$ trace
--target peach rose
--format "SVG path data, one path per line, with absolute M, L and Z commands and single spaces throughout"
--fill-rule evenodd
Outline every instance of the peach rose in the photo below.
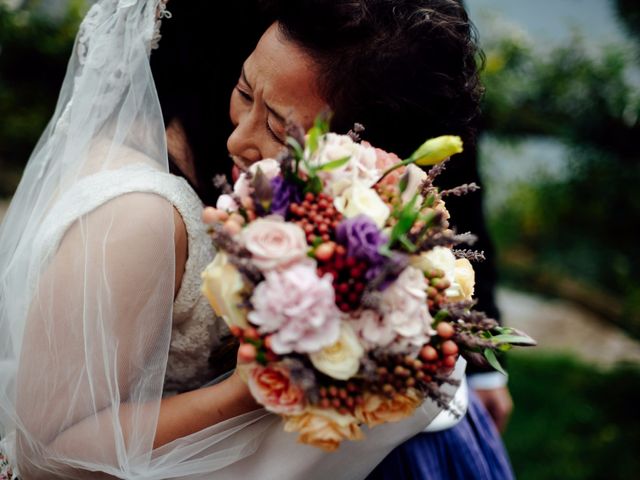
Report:
M 248 386 L 254 398 L 268 410 L 275 413 L 280 414 L 295 415 L 303 412 L 306 403 L 304 392 L 301 388 L 291 381 L 288 370 L 286 368 L 276 365 L 271 365 L 266 367 L 262 367 L 258 366 L 251 371 L 248 377 Z
M 279 267 L 287 266 L 306 257 L 308 248 L 304 231 L 297 225 L 274 218 L 261 218 L 250 223 L 242 231 L 242 242 L 252 255 L 252 259 L 256 266 L 262 270 L 269 270 Z
M 350 415 L 343 415 L 331 410 L 312 408 L 308 408 L 300 415 L 287 417 L 284 430 L 288 432 L 299 432 L 299 442 L 318 447 L 328 452 L 335 451 L 343 440 L 359 440 L 363 438 L 363 434 L 357 422 L 356 418 Z
M 371 427 L 385 423 L 399 421 L 411 415 L 420 404 L 422 400 L 417 392 L 413 389 L 409 389 L 405 394 L 396 394 L 391 398 L 378 394 L 367 392 L 364 395 L 364 400 L 363 404 L 356 407 L 355 414 L 356 418 L 365 424 Z

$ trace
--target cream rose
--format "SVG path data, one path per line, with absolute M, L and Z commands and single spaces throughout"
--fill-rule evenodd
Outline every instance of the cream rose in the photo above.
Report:
M 359 440 L 363 438 L 362 432 L 358 425 L 356 418 L 351 415 L 343 415 L 333 410 L 327 409 L 307 408 L 305 412 L 300 415 L 286 417 L 286 422 L 283 429 L 287 432 L 299 432 L 299 442 L 318 447 L 326 451 L 335 451 L 343 440 Z
M 449 299 L 454 301 L 471 299 L 474 291 L 475 278 L 475 274 L 472 266 L 467 259 L 457 259 L 450 248 L 442 247 L 435 247 L 434 249 L 411 258 L 411 265 L 425 272 L 435 269 L 441 269 L 445 274 L 445 278 L 449 281 L 450 287 L 444 293 Z
M 413 164 L 409 164 L 406 168 L 405 175 L 408 175 L 408 179 L 406 187 L 404 191 L 401 196 L 402 202 L 405 204 L 409 202 L 419 190 L 427 175 L 422 169 Z
M 348 218 L 352 218 L 362 214 L 372 219 L 381 230 L 390 214 L 389 208 L 374 190 L 361 183 L 357 182 L 345 190 L 342 195 L 334 199 L 334 205 L 338 211 Z
M 456 259 L 455 266 L 455 285 L 457 288 L 455 294 L 449 295 L 449 289 L 446 293 L 453 300 L 469 300 L 473 297 L 475 282 L 475 272 L 469 260 L 465 258 Z
M 445 278 L 452 283 L 455 279 L 455 265 L 456 259 L 451 249 L 444 247 L 436 247 L 431 250 L 424 252 L 418 256 L 413 256 L 410 261 L 411 265 L 425 272 L 436 269 L 442 270 L 445 274 Z
M 245 316 L 244 310 L 239 307 L 242 301 L 241 293 L 245 287 L 242 276 L 235 267 L 228 260 L 227 254 L 223 252 L 218 252 L 214 259 L 201 274 L 202 282 L 201 290 L 213 308 L 216 314 L 224 319 L 229 326 L 237 326 L 243 328 L 249 327 Z
M 364 349 L 360 344 L 357 336 L 349 324 L 342 322 L 340 326 L 340 335 L 337 341 L 333 344 L 318 351 L 309 354 L 309 358 L 316 369 L 325 374 L 333 378 L 340 380 L 346 380 L 352 377 L 358 372 L 360 365 L 360 360 L 364 353 Z
M 241 241 L 252 255 L 252 259 L 256 266 L 262 270 L 269 270 L 279 267 L 287 266 L 306 257 L 308 247 L 304 231 L 297 225 L 285 222 L 276 218 L 261 218 L 250 223 L 241 231 Z

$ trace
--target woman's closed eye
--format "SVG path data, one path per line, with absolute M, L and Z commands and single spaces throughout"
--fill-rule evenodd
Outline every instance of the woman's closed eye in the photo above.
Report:
M 247 91 L 243 89 L 240 85 L 236 85 L 236 89 L 240 95 L 245 101 L 249 102 L 253 102 L 253 98 L 251 94 Z

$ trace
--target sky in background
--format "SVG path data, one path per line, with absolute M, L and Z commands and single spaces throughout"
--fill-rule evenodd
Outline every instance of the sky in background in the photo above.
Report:
M 626 43 L 625 32 L 616 15 L 615 7 L 611 0 L 466 0 L 466 6 L 482 37 L 488 33 L 492 16 L 500 16 L 507 20 L 521 25 L 541 47 L 549 47 L 559 43 L 565 43 L 571 40 L 573 31 L 579 31 L 588 43 L 594 45 L 617 43 Z

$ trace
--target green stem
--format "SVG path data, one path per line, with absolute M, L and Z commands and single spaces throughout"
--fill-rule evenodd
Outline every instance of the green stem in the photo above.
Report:
M 387 175 L 397 169 L 415 162 L 416 160 L 415 158 L 411 157 L 408 158 L 390 167 L 386 170 L 384 171 L 382 175 L 378 180 L 375 185 L 379 184 Z

